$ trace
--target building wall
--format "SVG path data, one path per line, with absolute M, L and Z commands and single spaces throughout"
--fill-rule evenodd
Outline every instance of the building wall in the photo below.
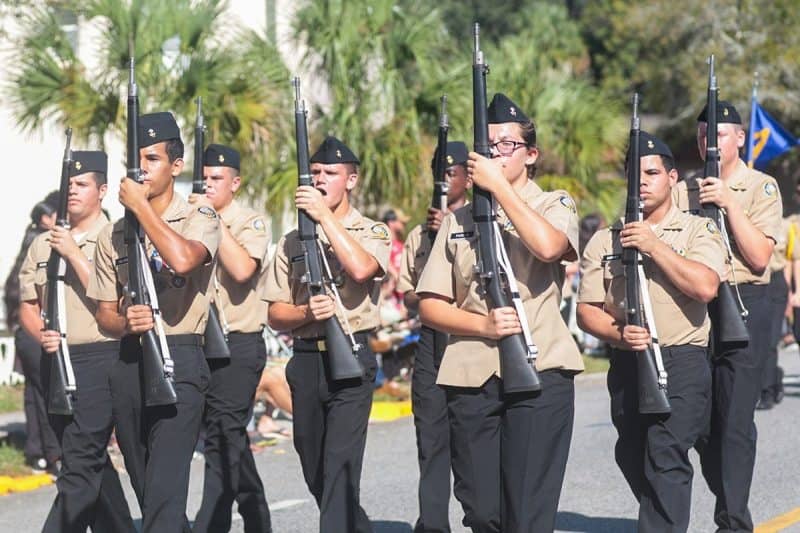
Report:
M 64 144 L 64 130 L 52 122 L 35 134 L 23 134 L 17 126 L 6 99 L 0 98 L 0 157 L 4 164 L 2 211 L 3 230 L 0 234 L 0 281 L 4 282 L 13 263 L 26 227 L 30 223 L 29 214 L 34 204 L 44 198 L 48 192 L 58 187 Z M 289 69 L 295 71 L 300 54 L 291 40 L 291 21 L 297 2 L 290 0 L 230 0 L 228 9 L 230 16 L 235 17 L 242 25 L 263 32 L 267 23 L 268 3 L 274 3 L 276 41 Z M 124 139 L 109 137 L 105 139 L 109 162 L 109 190 L 104 205 L 114 219 L 122 216 L 123 209 L 117 200 L 119 181 L 125 174 Z M 85 21 L 78 21 L 78 55 L 90 67 L 97 63 L 97 51 L 92 48 L 98 29 Z M 15 53 L 11 42 L 0 42 L 0 87 L 10 82 L 6 65 L 12 64 Z M 7 15 L 7 20 L 0 21 L 11 37 L 18 35 L 19 29 L 11 16 Z M 5 309 L 0 305 L 0 330 L 5 326 Z M 179 184 L 179 191 L 184 194 L 190 191 L 189 183 Z M 97 147 L 72 145 L 74 149 L 94 149 Z

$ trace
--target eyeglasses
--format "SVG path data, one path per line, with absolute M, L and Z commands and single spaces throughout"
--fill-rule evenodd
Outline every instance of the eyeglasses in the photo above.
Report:
M 528 144 L 524 142 L 513 141 L 507 140 L 503 140 L 489 145 L 490 149 L 493 149 L 503 156 L 509 156 L 513 154 L 518 148 L 523 147 L 528 147 Z

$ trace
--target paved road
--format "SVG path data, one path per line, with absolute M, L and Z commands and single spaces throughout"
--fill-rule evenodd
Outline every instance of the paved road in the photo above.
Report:
M 614 463 L 612 453 L 615 434 L 608 417 L 608 400 L 603 376 L 589 376 L 577 385 L 575 430 L 557 524 L 558 530 L 567 532 L 620 533 L 635 532 L 636 505 Z M 800 476 L 799 427 L 796 421 L 800 406 L 800 358 L 794 346 L 781 354 L 781 364 L 786 370 L 786 400 L 774 410 L 756 414 L 760 436 L 756 470 L 750 506 L 757 524 L 800 507 L 800 491 L 796 487 Z M 398 421 L 370 426 L 362 486 L 362 504 L 372 519 L 376 533 L 409 533 L 417 513 L 416 491 L 417 473 L 413 426 L 409 418 Z M 317 530 L 317 510 L 303 484 L 297 459 L 290 443 L 284 443 L 257 454 L 257 461 L 262 478 L 267 486 L 275 531 L 279 533 L 309 533 Z M 0 497 L 0 532 L 26 532 L 39 530 L 55 493 L 54 487 L 48 487 L 34 492 Z M 713 500 L 699 473 L 699 464 L 693 456 L 696 471 L 690 532 L 714 531 L 712 519 Z M 203 464 L 201 459 L 194 462 L 189 500 L 189 516 L 193 518 L 201 498 Z M 460 524 L 461 514 L 458 503 L 451 500 L 451 522 L 454 532 L 466 531 Z M 130 490 L 129 499 L 134 516 L 140 515 Z M 242 532 L 242 522 L 236 519 L 232 531 Z M 800 525 L 796 524 L 783 531 L 800 531 Z

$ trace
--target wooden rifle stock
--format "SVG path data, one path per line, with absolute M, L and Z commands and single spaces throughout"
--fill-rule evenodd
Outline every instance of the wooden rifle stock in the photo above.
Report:
M 708 311 L 712 326 L 712 334 L 714 338 L 715 352 L 725 351 L 733 348 L 747 345 L 749 341 L 749 335 L 744 319 L 747 315 L 746 310 L 740 309 L 730 284 L 723 282 L 719 285 L 717 297 L 708 304 Z M 718 178 L 720 174 L 719 170 L 720 158 L 718 147 L 717 120 L 717 107 L 718 89 L 714 66 L 714 56 L 710 55 L 709 60 L 709 77 L 707 99 L 707 116 L 706 149 L 704 171 L 704 178 L 712 177 Z M 703 215 L 712 219 L 717 225 L 722 233 L 724 239 L 728 239 L 724 224 L 722 212 L 715 203 L 702 204 Z M 726 241 L 726 248 L 730 251 L 730 244 Z
M 487 298 L 487 306 L 489 310 L 512 305 L 509 295 L 504 287 L 496 250 L 495 201 L 490 192 L 473 184 L 473 201 L 472 208 L 473 218 L 478 238 L 478 273 Z M 533 360 L 523 334 L 517 334 L 504 337 L 498 341 L 503 390 L 507 393 L 537 391 L 541 389 L 541 384 L 533 364 Z M 489 142 L 486 80 L 487 68 L 479 43 L 479 26 L 476 22 L 474 26 L 474 50 L 472 79 L 473 87 L 474 151 L 487 158 L 491 158 Z
M 210 302 L 206 326 L 204 333 L 204 352 L 207 359 L 230 359 L 230 351 L 227 341 L 227 335 L 222 326 L 217 308 L 214 302 Z M 192 190 L 193 194 L 205 194 L 205 182 L 203 170 L 204 142 L 205 129 L 201 97 L 198 97 L 195 130 L 195 137 L 193 171 Z
M 164 357 L 159 339 L 154 328 L 139 335 L 142 349 L 143 393 L 146 406 L 174 405 L 177 400 L 172 381 L 172 376 L 166 374 L 164 366 Z M 143 254 L 145 247 L 144 233 L 134 213 L 126 208 L 124 215 L 124 235 L 128 256 L 128 269 L 129 275 L 127 291 L 130 302 L 135 305 L 151 305 L 151 296 L 146 285 L 144 269 L 150 268 Z M 139 111 L 137 88 L 135 81 L 134 61 L 131 57 L 127 104 L 127 177 L 141 183 L 142 179 L 139 163 L 138 121 Z
M 329 366 L 332 380 L 339 380 L 363 377 L 364 371 L 355 353 L 359 347 L 351 342 L 338 319 L 334 316 L 325 320 L 324 325 Z M 308 285 L 309 297 L 325 293 L 322 259 L 317 236 L 316 223 L 304 210 L 298 210 L 298 231 L 305 259 L 306 272 L 304 280 Z M 299 186 L 312 186 L 305 106 L 301 98 L 299 78 L 295 77 L 292 82 L 295 90 L 295 128 Z
M 75 389 L 74 384 L 69 384 L 67 367 L 69 355 L 64 336 L 64 331 L 66 324 L 62 324 L 59 317 L 66 309 L 59 309 L 59 293 L 63 291 L 64 277 L 66 266 L 65 261 L 57 251 L 51 250 L 46 269 L 47 274 L 46 309 L 44 316 L 45 329 L 58 331 L 62 338 L 56 353 L 48 355 L 50 362 L 50 368 L 48 390 L 48 413 L 56 415 L 73 415 L 72 398 L 72 393 Z M 70 176 L 70 168 L 72 161 L 71 141 L 72 131 L 70 127 L 66 133 L 66 145 L 62 162 L 57 213 L 56 225 L 68 228 L 68 203 Z
M 636 352 L 638 387 L 638 411 L 643 414 L 665 414 L 671 411 L 667 395 L 666 383 L 660 382 L 655 353 L 652 346 L 643 351 Z M 641 221 L 642 203 L 640 196 L 640 186 L 641 172 L 639 143 L 640 135 L 640 125 L 638 113 L 638 94 L 634 94 L 633 109 L 629 142 L 625 223 Z M 626 319 L 628 325 L 646 326 L 642 315 L 641 296 L 641 283 L 647 282 L 639 277 L 640 252 L 632 247 L 622 249 L 622 260 L 624 267 L 626 303 Z M 657 339 L 653 337 L 653 344 L 658 343 Z

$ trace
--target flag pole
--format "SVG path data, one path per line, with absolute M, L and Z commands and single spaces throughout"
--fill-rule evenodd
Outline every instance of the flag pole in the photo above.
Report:
M 754 166 L 754 159 L 753 155 L 755 143 L 754 118 L 756 113 L 757 99 L 757 95 L 759 84 L 759 75 L 758 71 L 755 71 L 751 95 L 751 104 L 750 117 L 748 129 L 748 141 L 746 158 L 748 167 L 753 168 Z

